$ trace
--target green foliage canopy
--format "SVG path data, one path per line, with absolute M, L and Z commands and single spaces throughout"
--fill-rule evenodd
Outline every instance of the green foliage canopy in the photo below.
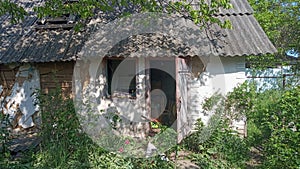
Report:
M 278 50 L 278 53 L 274 55 L 266 55 L 262 57 L 249 57 L 249 62 L 253 63 L 254 67 L 264 67 L 273 66 L 286 60 L 287 52 L 291 52 L 293 54 L 299 53 L 300 49 L 300 5 L 299 1 L 291 0 L 249 0 L 249 2 L 255 11 L 254 15 L 266 33 L 269 38 Z
M 216 23 L 225 28 L 230 28 L 231 26 L 229 21 L 222 22 L 218 19 L 212 16 L 221 8 L 228 9 L 233 7 L 229 2 L 231 0 L 211 0 L 209 4 L 204 0 L 199 0 L 199 5 L 192 4 L 192 1 L 180 0 L 175 2 L 158 0 L 80 0 L 75 2 L 70 0 L 48 0 L 50 1 L 45 1 L 45 5 L 41 6 L 36 5 L 34 9 L 37 13 L 38 17 L 41 18 L 49 16 L 53 17 L 60 16 L 64 14 L 73 14 L 79 17 L 84 20 L 95 15 L 96 11 L 99 12 L 113 12 L 117 8 L 130 8 L 134 6 L 141 12 L 157 12 L 176 13 L 181 15 L 192 20 L 201 27 L 207 27 L 209 23 Z M 8 13 L 11 17 L 13 22 L 16 22 L 24 18 L 24 15 L 26 15 L 24 8 L 7 0 L 2 0 L 0 3 L 0 16 Z M 125 10 L 117 12 L 121 12 L 121 16 L 130 14 Z
M 23 17 L 28 13 L 24 10 L 25 9 L 16 4 L 11 2 L 8 0 L 1 0 L 0 3 L 0 16 L 5 15 L 7 12 L 11 17 L 12 24 L 13 23 L 15 23 L 25 18 Z

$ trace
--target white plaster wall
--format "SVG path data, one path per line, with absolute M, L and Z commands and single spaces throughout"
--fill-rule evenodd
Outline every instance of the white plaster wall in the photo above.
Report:
M 189 111 L 188 119 L 190 122 L 190 124 L 194 124 L 197 119 L 201 118 L 206 125 L 211 115 L 203 113 L 202 105 L 205 99 L 211 97 L 215 93 L 219 93 L 224 95 L 230 91 L 232 91 L 235 86 L 242 83 L 246 80 L 245 73 L 245 58 L 240 56 L 238 57 L 226 57 L 220 58 L 213 56 L 211 56 L 206 68 L 206 71 L 200 74 L 201 75 L 197 78 L 189 76 L 188 81 L 188 113 Z M 109 110 L 109 107 L 113 107 L 115 106 L 113 102 L 102 96 L 106 91 L 102 91 L 100 95 L 100 104 L 97 110 Z M 138 88 L 143 89 L 145 88 L 145 75 L 141 74 L 137 76 Z M 140 58 L 139 58 L 137 62 L 137 71 L 143 70 L 145 66 L 144 64 L 145 60 Z M 145 107 L 140 105 L 145 105 L 145 103 L 138 102 L 140 104 L 132 103 L 137 106 L 139 106 L 134 109 L 140 109 L 147 117 L 147 112 Z M 236 121 L 234 123 L 238 130 L 245 130 L 240 127 L 245 125 L 245 121 Z M 137 96 L 137 100 L 145 94 L 142 89 Z M 101 81 L 105 81 L 106 78 L 104 74 L 98 78 Z M 133 112 L 132 110 L 127 112 Z M 122 110 L 124 111 L 124 106 Z
M 18 125 L 22 127 L 22 128 L 26 128 L 33 127 L 35 124 L 32 116 L 39 111 L 39 107 L 36 103 L 37 96 L 36 94 L 36 90 L 40 89 L 40 81 L 39 74 L 37 69 L 28 64 L 29 65 L 24 65 L 20 67 L 16 75 L 16 80 L 10 92 L 10 95 L 4 97 L 4 96 L 0 98 L 0 111 L 3 111 L 4 114 L 8 114 L 10 121 L 14 127 Z M 0 87 L 0 94 L 2 91 L 2 87 Z
M 200 74 L 200 77 L 196 78 L 190 78 L 188 86 L 189 87 L 188 96 L 188 112 L 190 113 L 189 120 L 191 120 L 190 124 L 194 124 L 197 119 L 201 118 L 206 125 L 211 115 L 203 113 L 202 104 L 204 103 L 205 99 L 211 97 L 215 93 L 223 94 L 224 95 L 229 92 L 233 90 L 233 88 L 242 83 L 246 80 L 245 71 L 245 57 L 224 57 L 220 58 L 213 56 L 211 56 L 207 65 L 206 71 Z M 240 124 L 237 126 L 241 126 L 241 122 L 237 122 L 233 124 Z M 245 122 L 242 123 L 245 124 Z
M 148 116 L 146 109 L 145 96 L 145 92 L 140 92 L 145 90 L 146 86 L 145 81 L 146 76 L 144 71 L 140 71 L 145 69 L 145 58 L 139 58 L 136 60 L 137 66 L 136 68 L 138 73 L 136 77 L 137 79 L 137 92 L 136 99 L 132 99 L 122 95 L 118 96 L 115 95 L 111 98 L 108 97 L 107 90 L 107 84 L 105 68 L 105 63 L 101 59 L 95 60 L 91 59 L 85 62 L 78 62 L 75 67 L 75 71 L 74 75 L 76 80 L 74 82 L 76 101 L 76 107 L 79 113 L 82 117 L 86 117 L 90 111 L 92 105 L 92 115 L 99 116 L 97 115 L 103 115 L 118 114 L 122 118 L 122 122 L 120 128 L 120 132 L 124 132 L 123 134 L 130 133 L 131 131 L 124 130 L 130 128 L 126 125 L 128 125 L 132 122 L 135 133 L 131 134 L 137 137 L 143 137 L 144 132 L 141 130 L 143 127 L 139 121 L 145 121 L 144 116 Z M 94 118 L 90 121 L 86 118 L 82 119 L 84 124 L 82 125 L 87 126 L 91 123 L 98 125 L 98 126 L 94 128 L 105 128 L 109 127 L 106 119 L 102 116 L 98 119 Z M 86 128 L 86 132 L 92 135 L 96 135 L 100 131 L 89 130 L 89 128 Z

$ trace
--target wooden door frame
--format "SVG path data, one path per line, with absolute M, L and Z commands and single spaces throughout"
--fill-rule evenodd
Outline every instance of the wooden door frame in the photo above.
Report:
M 188 89 L 187 84 L 180 84 L 180 74 L 184 74 L 188 75 L 189 73 L 188 67 L 190 66 L 190 58 L 188 57 L 176 57 L 176 81 L 176 99 L 177 117 L 177 128 L 176 130 L 178 134 L 177 138 L 178 143 L 186 136 L 185 134 L 187 134 L 186 131 L 192 129 L 189 127 L 191 127 L 188 120 L 188 114 L 186 114 L 182 116 L 182 112 L 180 111 L 184 111 L 181 105 L 186 106 L 186 111 L 185 113 L 189 113 L 187 111 L 188 103 L 187 105 L 188 100 L 188 96 L 187 93 L 182 93 L 180 86 L 185 85 L 186 87 L 186 92 L 188 92 Z M 187 70 L 179 70 L 180 68 L 180 62 L 182 62 L 184 60 Z M 186 133 L 181 136 L 180 134 L 182 131 Z M 181 119 L 182 121 L 186 120 L 186 123 L 181 123 Z M 187 83 L 187 79 L 184 80 L 186 80 L 185 83 Z M 182 101 L 184 102 L 186 103 L 182 103 Z

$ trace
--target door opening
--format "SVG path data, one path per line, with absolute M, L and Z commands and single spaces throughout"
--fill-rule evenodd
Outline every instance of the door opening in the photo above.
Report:
M 176 121 L 177 117 L 176 100 L 176 89 L 175 66 L 175 60 L 151 60 L 150 65 L 151 69 L 150 70 L 151 100 L 151 118 L 157 119 L 161 124 L 169 127 L 173 126 Z

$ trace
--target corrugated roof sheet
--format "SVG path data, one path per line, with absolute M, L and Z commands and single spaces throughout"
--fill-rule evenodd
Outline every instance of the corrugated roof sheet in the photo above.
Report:
M 141 55 L 144 57 L 164 57 L 185 56 L 189 56 L 194 54 L 190 53 L 191 50 L 188 45 L 182 43 L 176 39 L 172 37 L 164 35 L 164 34 L 153 33 L 151 34 L 143 34 L 131 36 L 121 41 L 115 45 L 107 52 L 106 56 L 111 57 L 111 56 L 118 57 L 140 57 Z
M 17 3 L 24 7 L 28 14 L 22 22 L 14 25 L 10 23 L 10 17 L 6 15 L 0 17 L 0 42 L 1 40 L 0 49 L 0 63 L 27 62 L 40 62 L 63 61 L 68 61 L 76 59 L 76 54 L 80 49 L 83 44 L 84 37 L 79 31 L 78 33 L 71 30 L 35 30 L 34 26 L 37 19 L 36 15 L 33 11 L 33 6 L 40 5 L 44 2 L 41 0 L 16 0 L 15 3 Z
M 218 52 L 221 56 L 233 56 L 254 55 L 258 55 L 277 52 L 276 48 L 272 44 L 263 30 L 253 15 L 253 10 L 247 0 L 231 0 L 231 4 L 233 5 L 233 8 L 226 10 L 222 9 L 214 16 L 222 21 L 229 20 L 231 22 L 233 29 L 222 29 L 217 25 L 213 26 L 215 31 L 221 35 L 221 40 L 218 41 L 218 46 L 221 46 Z
M 217 17 L 221 20 L 230 20 L 233 27 L 233 29 L 222 29 L 218 26 L 214 24 L 214 28 L 220 35 L 220 40 L 218 40 L 218 46 L 220 46 L 218 53 L 222 56 L 232 56 L 255 55 L 259 55 L 269 53 L 275 53 L 276 49 L 270 41 L 256 20 L 253 15 L 241 15 L 231 16 L 226 15 Z
M 251 14 L 253 13 L 253 9 L 252 8 L 248 2 L 247 0 L 231 0 L 230 3 L 232 4 L 233 8 L 229 9 L 222 9 L 224 8 L 219 9 L 219 12 L 214 15 L 238 15 Z M 192 0 L 191 4 L 196 8 L 199 6 L 199 0 Z M 204 1 L 208 4 L 210 4 L 211 0 L 206 0 Z M 175 0 L 171 0 L 173 1 Z
M 84 44 L 87 32 L 82 32 L 76 33 L 71 30 L 36 30 L 32 27 L 37 19 L 34 14 L 32 9 L 33 5 L 42 4 L 42 1 L 36 0 L 32 1 L 26 0 L 17 0 L 17 2 L 22 4 L 29 13 L 29 14 L 22 23 L 14 25 L 9 24 L 9 17 L 5 15 L 0 17 L 0 42 L 0 63 L 25 62 L 39 62 L 62 61 L 76 60 L 77 53 L 79 52 Z M 233 9 L 225 10 L 221 9 L 219 13 L 215 14 L 216 17 L 222 20 L 229 19 L 233 25 L 233 29 L 222 29 L 216 25 L 211 25 L 214 31 L 216 36 L 212 38 L 211 42 L 216 46 L 217 53 L 222 56 L 232 56 L 255 55 L 277 52 L 275 48 L 269 40 L 253 16 L 253 11 L 247 0 L 230 0 L 234 8 Z
M 225 9 L 227 10 L 221 8 L 219 12 L 219 13 L 215 14 L 218 15 L 248 15 L 253 14 L 253 10 L 251 6 L 250 5 L 247 0 L 231 0 L 231 5 L 232 3 L 233 8 L 229 9 Z

